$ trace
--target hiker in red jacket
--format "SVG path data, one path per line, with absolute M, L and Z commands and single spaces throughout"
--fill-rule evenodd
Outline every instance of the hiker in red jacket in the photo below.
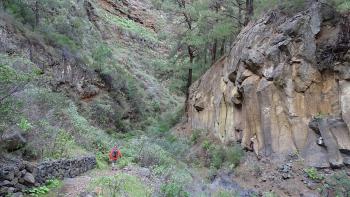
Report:
M 118 159 L 122 157 L 121 151 L 118 148 L 116 144 L 111 150 L 109 154 L 109 158 L 112 163 L 112 170 L 115 170 L 115 164 Z

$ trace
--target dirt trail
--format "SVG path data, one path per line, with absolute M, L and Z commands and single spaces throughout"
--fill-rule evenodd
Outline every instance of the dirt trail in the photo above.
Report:
M 123 169 L 119 169 L 115 171 L 111 171 L 110 169 L 98 170 L 96 169 L 74 178 L 67 178 L 63 180 L 63 185 L 60 189 L 55 192 L 55 196 L 64 197 L 77 197 L 82 193 L 87 191 L 90 183 L 93 179 L 97 179 L 101 177 L 108 177 L 113 176 L 119 173 L 123 173 L 138 177 L 143 183 L 153 188 L 155 193 L 158 194 L 160 187 L 163 183 L 163 181 L 156 177 L 149 174 L 150 173 L 149 169 L 135 166 L 128 166 Z M 233 173 L 223 172 L 218 174 L 214 180 L 210 183 L 207 182 L 205 177 L 202 176 L 195 171 L 190 171 L 193 180 L 189 189 L 191 196 L 211 196 L 219 190 L 221 189 L 234 191 L 241 196 L 245 197 L 254 194 L 253 190 L 243 188 L 236 182 L 234 178 Z
M 79 194 L 87 190 L 89 183 L 94 179 L 92 178 L 97 178 L 107 176 L 112 176 L 123 170 L 112 171 L 110 170 L 94 170 L 73 178 L 65 178 L 63 181 L 63 186 L 56 193 L 58 197 L 75 197 L 79 196 Z

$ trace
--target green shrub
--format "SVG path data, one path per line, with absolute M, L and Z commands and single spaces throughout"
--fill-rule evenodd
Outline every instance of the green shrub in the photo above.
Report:
M 21 114 L 20 110 L 22 106 L 22 102 L 14 97 L 13 98 L 13 94 L 22 90 L 29 81 L 33 79 L 31 74 L 22 73 L 15 70 L 11 67 L 3 64 L 1 62 L 6 62 L 7 57 L 0 56 L 0 81 L 1 86 L 0 91 L 0 132 L 6 127 L 11 124 L 18 124 Z
M 179 183 L 172 182 L 171 183 L 167 183 L 162 185 L 161 188 L 161 192 L 162 192 L 164 196 L 169 197 L 189 197 L 189 193 L 185 191 L 183 185 L 177 184 Z
M 227 162 L 231 165 L 233 165 L 233 167 L 237 167 L 240 163 L 241 160 L 244 155 L 243 149 L 238 145 L 236 145 L 232 147 L 227 147 L 226 152 L 225 150 L 226 154 L 225 158 Z
M 321 189 L 321 194 L 327 194 L 329 189 L 330 190 L 335 191 L 337 197 L 346 197 L 350 195 L 350 179 L 348 175 L 347 175 L 345 171 L 339 171 L 341 172 L 337 172 L 330 177 L 326 179 L 326 180 Z
M 207 151 L 211 148 L 212 144 L 208 139 L 207 139 L 203 141 L 202 144 L 202 148 Z
M 156 118 L 158 119 L 153 119 L 153 120 L 152 124 L 148 127 L 146 129 L 148 132 L 153 133 L 163 133 L 169 131 L 180 119 L 182 115 L 183 109 L 184 108 L 177 108 L 174 110 L 169 110 L 168 112 L 161 114 L 161 117 Z
M 93 181 L 90 186 L 92 189 L 97 187 L 102 188 L 102 191 L 101 195 L 105 197 L 129 196 L 138 197 L 147 197 L 151 195 L 151 192 L 149 188 L 143 184 L 142 183 L 138 178 L 124 173 L 120 173 L 114 176 L 107 176 L 99 178 Z
M 112 55 L 112 51 L 107 45 L 103 44 L 100 45 L 100 46 L 93 50 L 92 55 L 93 60 L 94 58 L 94 64 L 95 68 L 102 70 L 102 67 Z
M 175 162 L 171 155 L 160 147 L 156 145 L 153 145 L 149 143 L 146 143 L 140 152 L 140 154 L 138 157 L 138 161 L 141 166 L 146 166 L 144 167 L 159 165 L 168 165 Z
M 312 180 L 320 180 L 324 179 L 324 176 L 318 173 L 317 169 L 313 167 L 308 168 L 304 169 L 304 170 L 308 177 L 309 178 Z
M 195 144 L 197 143 L 199 138 L 200 138 L 201 134 L 201 130 L 195 129 L 197 130 L 193 130 L 191 136 L 191 141 L 194 145 Z
M 4 8 L 16 18 L 21 22 L 25 24 L 28 24 L 34 27 L 35 23 L 36 23 L 35 14 L 30 5 L 24 1 L 20 0 L 4 0 L 3 3 Z
M 108 163 L 109 159 L 108 154 L 107 152 L 98 152 L 94 155 L 96 155 L 96 161 L 98 170 L 99 169 L 106 169 L 108 167 Z
M 26 132 L 33 127 L 31 123 L 26 119 L 22 117 L 19 123 L 17 124 L 20 129 L 25 132 Z
M 76 52 L 79 48 L 76 42 L 75 42 L 69 37 L 65 35 L 55 32 L 47 32 L 45 36 L 46 39 L 49 44 L 54 45 L 60 47 L 66 48 L 72 51 L 72 52 Z
M 50 149 L 48 149 L 49 151 L 50 157 L 57 159 L 65 157 L 70 157 L 71 155 L 71 150 L 72 152 L 75 144 L 75 141 L 72 135 L 66 131 L 62 129 L 60 130 L 59 130 L 54 140 L 53 145 L 50 152 Z
M 214 147 L 209 150 L 210 164 L 210 166 L 212 166 L 218 169 L 221 168 L 225 160 L 225 152 L 224 148 L 220 146 L 221 147 Z
M 25 193 L 29 194 L 31 196 L 35 197 L 46 196 L 49 192 L 52 189 L 60 187 L 60 186 L 62 183 L 62 182 L 56 179 L 51 179 L 53 180 L 47 180 L 44 186 L 36 187 L 26 190 Z
M 130 157 L 123 156 L 122 158 L 118 159 L 117 164 L 118 168 L 121 169 L 127 166 L 132 163 L 134 158 Z
M 46 186 L 40 186 L 42 187 L 33 188 L 29 190 L 27 190 L 27 191 L 26 194 L 27 192 L 30 196 L 37 197 L 38 197 L 42 195 L 46 194 L 51 190 Z

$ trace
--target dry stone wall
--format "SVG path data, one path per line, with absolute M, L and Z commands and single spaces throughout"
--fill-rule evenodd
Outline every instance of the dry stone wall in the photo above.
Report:
M 307 165 L 318 167 L 342 166 L 349 156 L 350 100 L 350 16 L 343 16 L 335 12 L 327 4 L 315 3 L 312 7 L 291 17 L 279 12 L 271 12 L 257 21 L 247 25 L 238 36 L 228 55 L 215 64 L 197 81 L 192 85 L 190 90 L 189 123 L 191 128 L 209 130 L 224 143 L 235 141 L 241 142 L 242 146 L 248 149 L 253 149 L 260 156 L 270 157 L 278 161 L 291 154 L 297 154 L 302 157 Z M 324 127 L 325 122 L 320 122 L 323 132 L 316 132 L 307 125 L 316 117 L 327 120 L 332 119 L 340 119 L 341 124 L 336 129 L 332 126 Z M 325 140 L 324 146 L 317 144 L 318 139 Z
M 52 161 L 46 161 L 41 163 L 35 164 L 27 162 L 22 161 L 18 161 L 15 163 L 3 165 L 0 164 L 0 196 L 4 196 L 7 194 L 22 192 L 26 189 L 31 187 L 38 186 L 44 184 L 46 180 L 55 179 L 62 179 L 65 177 L 75 177 L 89 170 L 93 169 L 96 165 L 96 160 L 94 156 L 85 156 L 80 158 L 70 159 L 64 159 Z

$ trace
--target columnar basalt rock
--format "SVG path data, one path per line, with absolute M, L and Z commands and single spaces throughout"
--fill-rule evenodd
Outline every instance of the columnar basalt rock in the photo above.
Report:
M 318 167 L 342 166 L 348 156 L 350 117 L 350 84 L 348 76 L 350 68 L 349 62 L 350 52 L 350 27 L 349 16 L 343 16 L 337 13 L 325 4 L 315 3 L 310 9 L 290 17 L 278 12 L 271 12 L 261 19 L 246 26 L 238 36 L 228 55 L 215 64 L 197 81 L 191 86 L 189 123 L 192 129 L 204 129 L 212 132 L 223 142 L 238 141 L 249 150 L 255 142 L 255 152 L 262 156 L 270 156 L 276 160 L 283 159 L 289 154 L 297 152 L 303 157 L 307 165 Z M 329 120 L 321 124 L 323 132 L 317 133 L 308 126 L 313 117 L 339 117 L 343 123 L 336 124 Z M 320 135 L 325 138 L 325 146 L 321 146 L 316 143 Z

